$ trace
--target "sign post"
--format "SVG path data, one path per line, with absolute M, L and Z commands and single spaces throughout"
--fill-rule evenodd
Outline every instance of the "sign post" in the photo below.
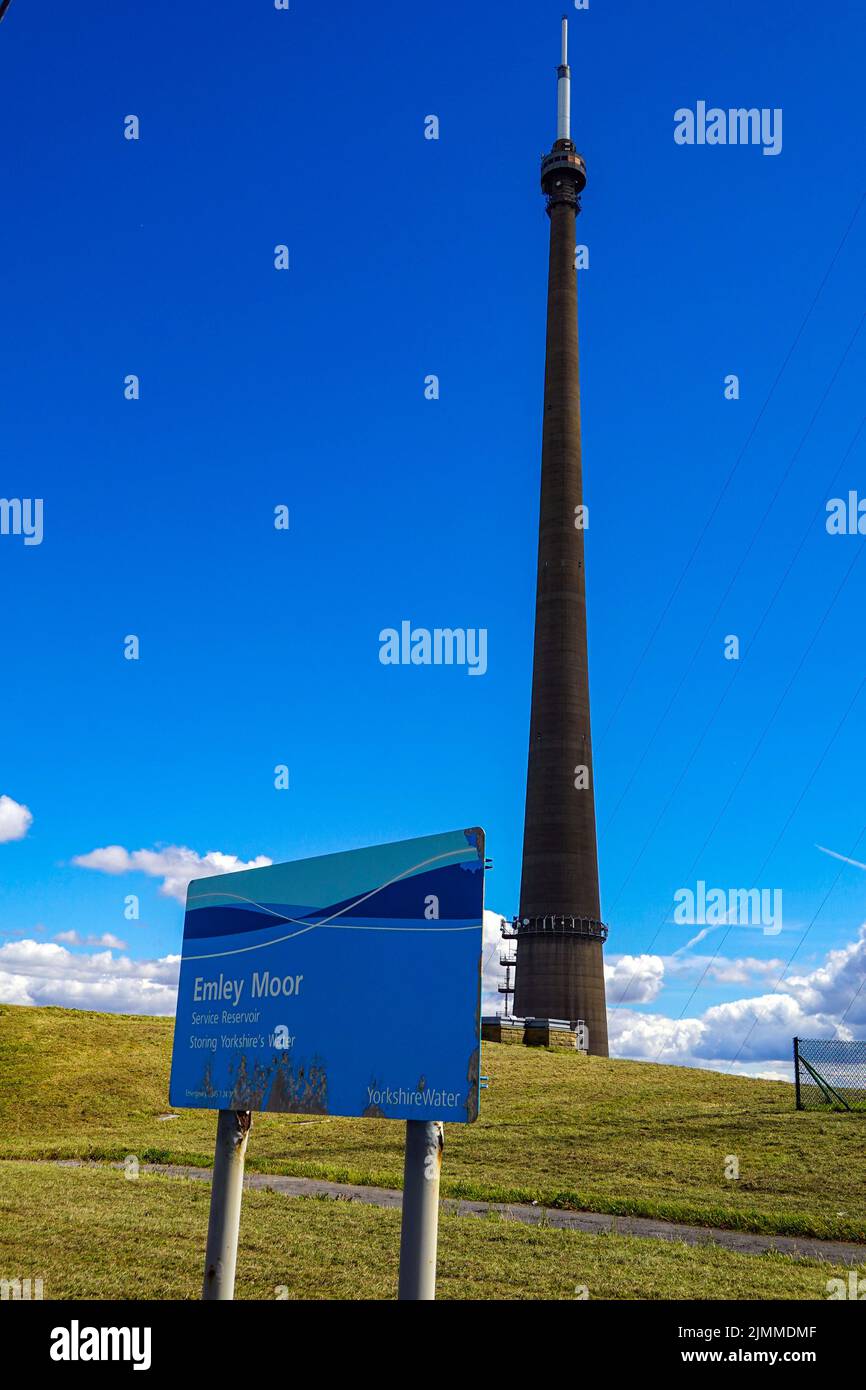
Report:
M 202 1298 L 206 1301 L 233 1300 L 246 1148 L 252 1120 L 251 1112 L 219 1110 L 218 1118 Z
M 221 1300 L 233 1296 L 244 1160 L 252 1111 L 263 1111 L 407 1121 L 400 1298 L 434 1298 L 438 1195 L 444 1123 L 471 1123 L 477 1118 L 480 1093 L 480 1011 L 485 832 L 473 828 L 192 881 L 188 890 L 170 1086 L 171 1106 L 219 1110 L 203 1298 Z
M 408 1121 L 406 1128 L 398 1300 L 430 1301 L 435 1299 L 437 1259 L 440 1173 L 444 1140 L 444 1128 L 441 1122 Z

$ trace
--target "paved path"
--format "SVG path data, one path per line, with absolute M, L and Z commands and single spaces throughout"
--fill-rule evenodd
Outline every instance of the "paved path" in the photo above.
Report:
M 777 1235 L 762 1235 L 721 1228 L 704 1227 L 634 1216 L 619 1216 L 581 1211 L 570 1211 L 538 1206 L 443 1198 L 442 1209 L 447 1213 L 463 1217 L 482 1217 L 495 1213 L 525 1224 L 601 1235 L 609 1233 L 679 1241 L 692 1245 L 712 1243 L 744 1254 L 761 1254 L 772 1251 L 839 1264 L 866 1265 L 866 1244 Z M 251 1173 L 245 1176 L 245 1185 L 251 1188 L 273 1190 L 289 1197 L 319 1196 L 388 1208 L 401 1208 L 402 1192 L 395 1190 L 305 1178 Z M 179 1165 L 141 1164 L 142 1170 L 178 1178 L 211 1181 L 211 1170 Z M 65 1166 L 88 1166 L 81 1160 L 58 1161 Z

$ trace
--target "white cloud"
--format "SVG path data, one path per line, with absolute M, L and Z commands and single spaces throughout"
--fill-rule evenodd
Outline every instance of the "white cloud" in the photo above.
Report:
M 32 813 L 26 805 L 20 804 L 4 793 L 0 798 L 0 843 L 19 840 L 25 837 L 33 820 Z
M 510 954 L 514 955 L 513 944 L 502 940 L 501 933 L 502 915 L 486 908 L 483 917 L 482 976 L 482 1012 L 486 1015 L 496 1013 L 504 1009 L 507 996 L 499 994 L 498 986 L 505 983 L 505 969 L 500 964 L 500 953 L 509 945 L 513 946 Z M 512 986 L 514 982 L 514 971 L 511 975 Z
M 0 971 L 0 1003 L 15 1005 L 32 1005 L 35 1001 L 28 991 L 26 978 Z
M 840 1016 L 845 1013 L 845 1029 L 866 1024 L 866 925 L 860 927 L 857 938 L 846 946 L 829 952 L 823 964 L 812 971 L 801 975 L 789 976 L 779 987 L 795 998 L 802 1009 L 810 1013 Z M 850 1032 L 843 1032 L 842 1036 L 851 1036 Z
M 111 933 L 106 932 L 99 935 L 89 935 L 87 938 L 87 944 L 92 945 L 97 945 L 124 952 L 127 948 L 127 944 Z
M 75 946 L 89 945 L 94 946 L 101 946 L 123 951 L 127 949 L 127 944 L 112 934 L 107 932 L 100 935 L 90 934 L 83 940 L 75 930 L 68 930 L 56 934 L 52 940 L 66 945 Z
M 174 1013 L 180 956 L 168 956 L 155 960 L 135 961 L 126 956 L 114 956 L 111 950 L 75 955 L 60 944 L 25 939 L 0 947 L 0 1004 L 47 1005 L 114 1012 L 169 1016 Z
M 610 1008 L 608 1015 L 609 1036 L 612 1055 L 621 1057 L 670 1061 L 685 1062 L 693 1056 L 702 1034 L 702 1023 L 697 1019 L 674 1020 L 656 1013 L 637 1013 L 627 1008 Z
M 110 845 L 75 857 L 72 862 L 77 866 L 114 875 L 138 872 L 163 880 L 159 892 L 184 904 L 189 880 L 244 870 L 269 866 L 273 860 L 262 855 L 245 863 L 236 856 L 210 850 L 203 857 L 185 846 L 169 846 L 156 850 L 139 849 L 131 852 L 118 845 Z
M 695 958 L 695 964 L 710 978 L 719 983 L 732 984 L 745 984 L 756 978 L 772 977 L 777 981 L 785 967 L 784 961 L 779 958 L 765 960 L 752 957 L 733 958 L 711 958 L 705 962 L 703 958 Z
M 629 1004 L 650 1002 L 655 999 L 663 987 L 665 964 L 661 957 L 647 954 L 637 956 L 625 955 L 612 957 L 605 964 L 605 979 L 608 998 L 613 1002 Z
M 44 925 L 37 923 L 28 926 L 25 930 L 19 927 L 0 927 L 0 936 L 16 939 L 26 936 L 30 937 L 37 936 L 45 936 L 47 930 Z
M 706 1058 L 731 1057 L 738 1053 L 745 1060 L 763 1060 L 785 1056 L 791 1049 L 793 1036 L 797 1034 L 831 1036 L 835 1031 L 834 1021 L 829 1016 L 811 1015 L 803 1011 L 793 999 L 783 994 L 772 993 L 712 1006 L 702 1015 L 703 1035 L 696 1055 Z
M 671 978 L 702 977 L 720 984 L 745 984 L 770 977 L 776 982 L 784 970 L 784 961 L 778 958 L 763 960 L 753 957 L 736 958 L 683 955 L 682 948 L 669 956 L 643 954 L 639 956 L 612 955 L 604 962 L 608 1006 L 626 1005 L 653 1002 Z
M 719 956 L 713 957 L 692 954 L 684 955 L 678 950 L 664 960 L 668 975 L 679 977 L 696 975 L 723 984 L 746 984 L 753 980 L 773 979 L 774 984 L 782 974 L 786 963 L 780 958 L 761 959 L 753 957 L 732 958 Z
M 617 1056 L 726 1070 L 747 1070 L 750 1064 L 762 1064 L 762 1070 L 751 1074 L 767 1074 L 766 1064 L 790 1074 L 789 1058 L 793 1036 L 832 1037 L 837 1035 L 836 1021 L 830 1014 L 806 1012 L 789 994 L 772 993 L 715 1005 L 696 1017 L 674 1019 L 658 1013 L 637 1013 L 627 1008 L 614 1008 L 609 1011 L 609 1027 L 612 1053 Z M 735 1056 L 742 1065 L 733 1066 Z

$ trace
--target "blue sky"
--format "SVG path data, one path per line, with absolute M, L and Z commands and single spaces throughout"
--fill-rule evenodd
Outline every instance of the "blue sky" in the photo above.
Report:
M 13 1001 L 166 1009 L 183 920 L 174 849 L 277 861 L 480 822 L 494 861 L 487 901 L 500 914 L 516 911 L 528 724 L 548 235 L 537 162 L 554 138 L 560 4 L 329 4 L 110 2 L 86 8 L 14 0 L 0 28 L 0 119 L 3 129 L 2 497 L 45 499 L 42 545 L 0 534 L 3 652 L 0 802 L 0 997 Z M 579 278 L 591 670 L 602 891 L 620 1053 L 728 1066 L 751 1028 L 739 1067 L 780 1073 L 793 1033 L 865 1032 L 866 872 L 816 847 L 866 863 L 864 824 L 864 537 L 827 535 L 827 499 L 866 491 L 864 411 L 862 89 L 866 20 L 853 2 L 767 8 L 592 3 L 572 16 L 573 131 L 589 167 L 578 236 L 590 252 Z M 699 929 L 673 922 L 675 892 L 699 882 L 783 892 L 782 933 L 735 925 L 684 949 Z M 402 622 L 488 631 L 488 669 L 382 666 L 378 633 Z M 675 144 L 675 111 L 698 105 L 782 109 L 783 149 Z M 111 874 L 73 862 L 111 845 L 163 858 L 91 860 L 130 871 Z M 123 659 L 126 635 L 140 637 L 140 661 Z M 140 895 L 140 921 L 123 917 L 127 894 Z M 127 374 L 140 376 L 140 400 L 123 398 Z M 740 661 L 724 659 L 727 635 L 740 636 Z M 123 138 L 127 115 L 140 117 L 140 139 Z M 440 377 L 440 399 L 424 399 L 427 375 Z M 273 267 L 278 244 L 289 246 L 290 270 Z M 289 767 L 289 790 L 274 789 L 274 768 Z M 739 376 L 739 400 L 724 399 L 728 375 Z M 279 504 L 291 513 L 287 532 L 272 525 Z M 429 114 L 440 118 L 439 140 L 424 139 Z

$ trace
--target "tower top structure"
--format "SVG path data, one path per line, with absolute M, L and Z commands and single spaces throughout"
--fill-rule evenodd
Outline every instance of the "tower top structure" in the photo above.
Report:
M 584 157 L 578 153 L 571 137 L 571 69 L 568 62 L 568 19 L 563 15 L 561 62 L 557 69 L 557 137 L 550 153 L 542 158 L 541 178 L 542 188 L 548 199 L 548 213 L 556 203 L 567 202 L 580 212 L 579 196 L 586 183 L 586 171 Z

